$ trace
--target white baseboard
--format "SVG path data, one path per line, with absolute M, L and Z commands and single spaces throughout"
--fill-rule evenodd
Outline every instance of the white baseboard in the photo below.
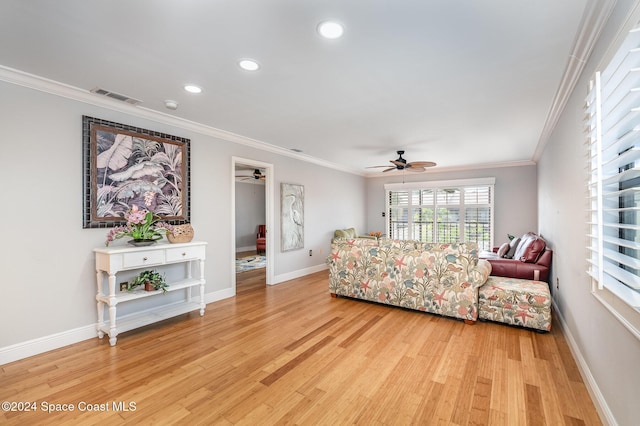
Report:
M 294 279 L 311 274 L 317 272 L 328 269 L 328 266 L 326 264 L 318 265 L 291 272 L 274 276 L 274 281 L 272 285 L 278 284 L 287 281 Z
M 76 343 L 85 340 L 96 337 L 96 323 L 86 326 L 61 332 L 5 347 L 0 349 L 0 365 L 8 363 Z
M 590 371 L 589 367 L 581 353 L 578 346 L 567 325 L 554 300 L 553 303 L 553 314 L 557 323 L 559 323 L 573 356 L 577 363 L 581 375 L 597 411 L 603 424 L 613 426 L 618 425 L 612 413 L 593 376 Z
M 252 251 L 256 251 L 256 248 L 255 243 L 253 246 L 237 247 L 236 248 L 236 252 L 243 252 Z
M 5 364 L 63 347 L 86 340 L 97 337 L 96 330 L 96 324 L 95 323 L 75 329 L 65 331 L 23 342 L 0 348 L 0 365 Z M 235 296 L 235 291 L 230 288 L 205 294 L 205 303 L 208 304 L 220 300 Z
M 235 296 L 235 290 L 231 288 L 220 290 L 213 292 L 205 294 L 205 304 L 209 304 L 214 302 Z

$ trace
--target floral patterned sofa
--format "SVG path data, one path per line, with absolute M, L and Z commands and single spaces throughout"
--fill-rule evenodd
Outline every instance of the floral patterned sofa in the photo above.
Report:
M 371 301 L 462 319 L 469 323 L 478 319 L 478 288 L 485 283 L 491 271 L 491 264 L 485 260 L 479 259 L 477 245 L 471 243 L 449 244 L 436 244 L 405 240 L 393 240 L 382 238 L 378 240 L 336 238 L 332 240 L 331 253 L 327 260 L 329 268 L 329 286 L 332 296 L 342 296 Z

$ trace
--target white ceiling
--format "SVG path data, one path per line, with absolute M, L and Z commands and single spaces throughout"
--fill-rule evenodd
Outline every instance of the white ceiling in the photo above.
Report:
M 1 0 L 0 5 L 0 65 L 40 76 L 85 90 L 99 87 L 142 100 L 142 106 L 287 149 L 298 148 L 308 156 L 364 173 L 366 166 L 387 164 L 403 148 L 408 161 L 436 161 L 439 167 L 465 167 L 532 160 L 572 50 L 587 0 L 180 0 L 93 1 L 77 0 Z M 318 22 L 328 19 L 336 19 L 345 25 L 345 36 L 338 40 L 324 40 L 315 32 Z M 262 68 L 253 74 L 238 68 L 237 60 L 247 57 L 258 60 Z M 205 89 L 201 95 L 188 94 L 181 87 L 186 83 L 194 83 Z M 178 110 L 170 111 L 163 105 L 166 98 L 179 102 Z

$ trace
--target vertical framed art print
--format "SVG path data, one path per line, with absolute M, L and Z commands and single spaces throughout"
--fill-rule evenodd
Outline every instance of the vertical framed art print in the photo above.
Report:
M 281 251 L 286 251 L 304 248 L 304 186 L 295 184 L 281 183 Z

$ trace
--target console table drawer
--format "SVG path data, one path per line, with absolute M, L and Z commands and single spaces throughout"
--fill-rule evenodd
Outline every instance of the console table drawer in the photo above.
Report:
M 165 259 L 164 251 L 160 250 L 151 250 L 147 251 L 143 251 L 131 253 L 123 253 L 123 267 L 128 268 L 143 267 L 149 265 L 155 265 L 164 263 Z
M 198 247 L 183 247 L 167 249 L 166 254 L 167 262 L 172 262 L 184 260 L 195 259 L 203 259 L 205 256 L 205 246 L 200 246 Z

